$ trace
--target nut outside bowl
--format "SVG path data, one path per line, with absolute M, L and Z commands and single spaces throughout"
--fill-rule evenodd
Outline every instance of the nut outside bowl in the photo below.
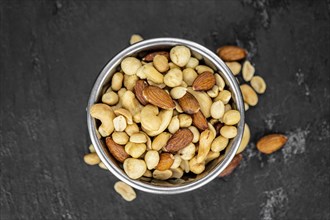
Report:
M 176 194 L 194 190 L 208 183 L 217 177 L 229 164 L 235 155 L 238 149 L 242 139 L 244 127 L 244 105 L 242 95 L 238 84 L 235 78 L 229 69 L 221 59 L 213 52 L 201 45 L 197 43 L 187 40 L 175 38 L 155 38 L 153 39 L 145 40 L 132 45 L 123 50 L 110 60 L 100 73 L 95 82 L 91 91 L 87 108 L 87 122 L 89 135 L 97 153 L 101 160 L 109 170 L 113 174 L 122 181 L 139 190 L 151 193 L 160 194 Z M 121 164 L 117 162 L 109 152 L 103 140 L 99 140 L 97 134 L 97 121 L 90 116 L 90 107 L 95 103 L 99 102 L 104 91 L 109 84 L 113 75 L 123 59 L 128 56 L 135 56 L 146 51 L 151 51 L 168 49 L 177 45 L 183 45 L 189 48 L 194 56 L 201 59 L 208 65 L 217 71 L 223 78 L 232 94 L 234 105 L 241 115 L 241 119 L 238 125 L 238 134 L 229 144 L 226 153 L 208 164 L 203 173 L 181 181 L 165 181 L 153 180 L 150 182 L 142 180 L 134 180 L 129 178 L 124 171 Z

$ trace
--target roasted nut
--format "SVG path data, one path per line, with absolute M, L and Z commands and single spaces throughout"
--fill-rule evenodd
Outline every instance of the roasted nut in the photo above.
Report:
M 189 161 L 185 160 L 182 160 L 180 166 L 181 170 L 182 168 L 185 173 L 189 173 L 190 169 L 189 165 Z
M 151 170 L 155 168 L 158 164 L 160 159 L 159 154 L 157 151 L 151 150 L 147 152 L 144 158 L 148 169 Z
M 112 91 L 108 91 L 110 92 L 105 92 L 107 93 L 103 94 L 102 98 L 102 102 L 109 105 L 116 105 L 118 103 L 119 99 L 118 95 L 114 92 Z
M 175 105 L 170 95 L 164 90 L 158 87 L 154 86 L 147 86 L 143 91 L 142 93 L 145 99 L 150 103 L 163 109 L 172 109 L 176 106 Z
M 219 92 L 219 87 L 216 85 L 214 85 L 211 90 L 207 91 L 207 94 L 212 98 L 216 98 L 214 97 L 218 96 Z
M 211 106 L 211 114 L 212 118 L 217 119 L 219 119 L 223 117 L 225 111 L 225 107 L 222 101 L 220 99 L 219 101 L 215 101 Z
M 126 152 L 123 146 L 120 145 L 116 143 L 109 137 L 107 137 L 106 140 L 106 144 L 110 152 L 114 158 L 120 162 L 125 162 L 123 161 L 129 157 L 129 156 Z
M 117 116 L 121 115 L 125 117 L 127 124 L 133 124 L 133 120 L 132 115 L 129 111 L 123 108 L 119 108 L 119 109 L 114 110 L 115 115 Z
M 228 111 L 232 110 L 232 108 L 230 104 L 225 104 L 225 113 Z
M 173 134 L 177 131 L 179 130 L 180 126 L 179 120 L 178 116 L 174 116 L 171 121 L 168 127 L 169 132 Z
M 146 55 L 142 60 L 148 62 L 154 61 L 153 60 L 156 55 L 161 55 L 165 56 L 169 61 L 169 52 L 165 51 L 155 51 L 157 52 L 153 52 Z
M 187 92 L 186 93 L 186 94 L 178 100 L 178 102 L 183 111 L 189 114 L 193 114 L 198 112 L 200 109 L 200 105 L 197 100 L 191 93 Z
M 146 144 L 142 143 L 138 143 L 128 142 L 125 146 L 125 152 L 134 158 L 139 158 L 146 150 Z
M 240 86 L 241 91 L 243 96 L 244 102 L 245 102 L 250 106 L 255 106 L 258 102 L 258 97 L 254 90 L 248 85 L 246 84 L 244 84 Z
M 180 155 L 179 154 L 175 154 L 177 155 L 174 155 L 174 159 L 173 163 L 170 168 L 173 169 L 178 168 L 180 166 L 181 162 L 181 160 L 182 160 Z
M 166 132 L 164 132 L 160 134 L 156 137 L 154 139 L 152 143 L 152 149 L 158 151 L 164 147 L 165 147 L 167 143 L 171 136 L 171 134 Z
M 198 113 L 193 114 L 192 118 L 192 122 L 194 126 L 195 126 L 200 130 L 204 130 L 208 128 L 208 126 L 207 121 L 205 117 L 201 111 L 196 112 Z
M 244 102 L 244 109 L 246 112 L 249 108 L 249 105 L 248 104 Z
M 101 161 L 96 153 L 89 153 L 91 154 L 86 154 L 84 157 L 84 162 L 89 165 L 95 165 L 100 163 Z
M 124 77 L 123 73 L 119 72 L 116 72 L 113 76 L 111 82 L 111 88 L 113 91 L 117 91 L 121 89 L 122 87 L 122 85 Z
M 246 124 L 245 124 L 242 140 L 238 150 L 237 150 L 236 154 L 238 154 L 242 152 L 243 150 L 244 152 L 244 150 L 248 144 L 250 139 L 250 130 L 248 125 Z
M 129 136 L 124 132 L 113 132 L 112 134 L 112 138 L 114 142 L 120 145 L 124 145 L 127 144 L 128 140 L 129 140 Z
M 179 99 L 181 98 L 186 94 L 187 88 L 183 87 L 176 87 L 172 89 L 171 88 L 170 94 L 173 99 Z
M 140 72 L 139 76 L 144 75 L 147 80 L 155 83 L 160 84 L 164 82 L 164 76 L 155 68 L 151 65 L 147 65 L 149 64 L 145 65 L 144 64 L 142 71 L 142 75 Z
M 174 133 L 173 135 L 168 141 L 165 147 L 165 150 L 169 152 L 174 153 L 185 147 L 192 142 L 193 136 L 192 132 L 188 129 L 187 128 L 183 128 Z
M 172 171 L 170 170 L 166 170 L 162 171 L 158 170 L 154 170 L 153 174 L 153 178 L 160 180 L 165 180 L 169 179 L 172 175 Z
M 211 145 L 211 150 L 214 152 L 219 152 L 223 150 L 227 147 L 229 141 L 228 138 L 226 138 L 222 136 L 217 136 L 219 137 L 216 137 L 213 141 Z
M 172 174 L 171 178 L 175 178 L 178 179 L 182 177 L 183 175 L 183 170 L 179 167 L 175 168 L 171 168 Z
M 245 58 L 247 54 L 247 53 L 243 48 L 236 46 L 224 46 L 219 48 L 218 47 L 217 52 L 218 56 L 225 61 L 237 61 Z
M 130 136 L 130 142 L 137 143 L 146 143 L 147 141 L 146 134 L 145 134 L 141 132 L 137 133 L 135 133 Z
M 157 170 L 161 171 L 168 170 L 172 165 L 174 161 L 174 158 L 172 154 L 168 153 L 162 153 L 161 152 L 159 161 L 156 167 Z
M 205 160 L 205 164 L 207 164 L 213 160 L 219 157 L 220 155 L 220 153 L 218 152 L 209 151 L 209 152 L 206 157 Z
M 179 68 L 180 68 L 180 67 L 176 65 L 172 62 L 169 62 L 169 65 L 170 69 Z
M 92 117 L 97 119 L 101 121 L 102 124 L 99 126 L 98 130 L 100 134 L 104 137 L 108 136 L 112 133 L 114 129 L 113 120 L 115 117 L 115 115 L 113 111 L 109 105 L 103 104 L 97 103 L 99 104 L 94 104 L 90 109 L 90 114 Z
M 231 97 L 231 92 L 227 90 L 224 90 L 220 92 L 219 95 L 213 100 L 216 101 L 220 100 L 225 104 L 226 104 L 230 101 Z
M 151 171 L 147 169 L 145 173 L 142 175 L 145 177 L 150 177 L 151 179 L 152 175 L 152 172 Z
M 132 124 L 127 125 L 126 129 L 125 130 L 126 133 L 130 136 L 135 133 L 139 132 L 139 126 L 138 128 L 137 124 L 134 123 Z
M 226 62 L 226 64 L 233 74 L 234 75 L 238 75 L 240 73 L 241 69 L 241 64 L 238 62 Z
M 220 130 L 220 134 L 224 137 L 225 137 L 229 139 L 234 138 L 237 134 L 237 128 L 234 126 L 228 126 L 227 125 L 223 126 Z
M 124 161 L 123 165 L 125 173 L 131 178 L 133 179 L 137 179 L 143 176 L 147 169 L 144 160 L 133 158 L 128 158 Z
M 250 82 L 250 83 L 252 87 L 257 93 L 262 94 L 265 92 L 266 88 L 266 84 L 263 78 L 259 76 L 253 76 Z
M 113 119 L 113 122 L 115 131 L 124 131 L 126 129 L 127 123 L 125 117 L 121 115 L 118 116 Z
M 139 123 L 140 121 L 138 117 L 137 119 L 137 114 L 138 116 L 141 112 L 141 110 L 143 107 L 136 98 L 133 92 L 131 91 L 125 91 L 120 99 L 123 107 L 128 110 L 132 114 L 134 122 Z
M 98 165 L 99 167 L 103 169 L 108 170 L 108 169 L 103 162 L 100 162 Z
M 184 114 L 179 114 L 178 117 L 179 121 L 179 125 L 181 128 L 185 128 L 191 126 L 192 122 L 192 117 L 190 115 Z
M 197 158 L 195 157 L 193 158 L 189 161 L 189 167 L 190 171 L 196 174 L 201 174 L 205 169 L 205 163 L 204 159 L 203 161 L 199 163 L 197 162 Z
M 165 72 L 169 69 L 168 60 L 164 55 L 156 55 L 153 60 L 153 64 L 156 69 L 160 72 Z
M 185 66 L 188 62 L 191 56 L 190 49 L 184 46 L 174 46 L 170 51 L 170 57 L 173 63 L 181 67 Z
M 210 117 L 210 110 L 212 103 L 213 103 L 211 98 L 208 96 L 206 92 L 200 91 L 195 91 L 190 87 L 189 86 L 187 91 L 194 96 L 197 100 L 200 106 L 200 109 L 203 114 L 206 118 Z
M 193 133 L 193 138 L 192 142 L 195 143 L 197 143 L 199 140 L 200 134 L 197 128 L 193 126 L 191 126 L 187 128 Z
M 127 89 L 128 90 L 132 91 L 133 90 L 135 85 L 136 85 L 136 83 L 139 79 L 137 75 L 125 75 L 124 78 L 124 85 Z
M 193 68 L 194 69 L 197 65 L 198 67 L 199 62 L 198 59 L 194 58 L 195 57 L 190 57 L 188 63 L 186 64 L 186 68 Z
M 141 126 L 147 130 L 154 131 L 158 130 L 161 124 L 161 118 L 158 116 L 159 112 L 158 108 L 156 106 L 152 105 L 147 105 L 142 109 L 141 114 Z
M 215 85 L 216 81 L 213 73 L 209 71 L 206 71 L 202 73 L 195 79 L 192 86 L 193 90 L 198 91 L 206 91 L 212 89 L 213 86 Z
M 133 34 L 130 39 L 130 43 L 131 45 L 135 43 L 139 42 L 143 40 L 142 36 L 138 34 Z
M 247 82 L 251 80 L 254 75 L 255 71 L 255 69 L 250 62 L 251 61 L 246 60 L 243 65 L 242 72 L 243 79 Z
M 183 80 L 183 75 L 182 71 L 178 68 L 172 68 L 174 69 L 170 69 L 165 75 L 164 78 L 164 82 L 167 86 L 172 87 L 176 87 L 181 85 Z
M 134 57 L 125 57 L 121 63 L 121 68 L 125 74 L 129 75 L 133 75 L 136 74 L 137 70 L 141 67 L 142 63 L 141 65 L 141 61 Z
M 240 163 L 241 159 L 242 161 L 242 156 L 243 155 L 239 154 L 237 155 L 236 155 L 228 166 L 220 173 L 219 177 L 223 177 L 227 176 L 233 172 Z
M 92 143 L 91 145 L 90 143 L 89 148 L 90 153 L 92 153 L 96 152 L 94 147 Z
M 196 150 L 195 144 L 191 143 L 189 145 L 178 151 L 178 155 L 180 155 L 180 157 L 184 160 L 189 160 L 193 158 L 195 154 Z
M 215 132 L 210 131 L 212 130 L 207 129 L 201 133 L 199 142 L 198 153 L 196 157 L 197 164 L 198 163 L 202 163 L 205 159 L 209 151 L 210 151 L 211 145 L 215 137 Z M 191 170 L 191 167 L 190 168 Z
M 156 131 L 151 131 L 145 130 L 146 134 L 152 137 L 157 135 L 163 132 L 168 126 L 172 118 L 173 114 L 173 110 L 171 109 L 169 110 L 161 110 L 161 111 L 158 116 L 160 117 L 162 122 L 159 129 Z
M 198 76 L 198 75 L 194 69 L 191 68 L 187 68 L 183 70 L 183 80 L 188 86 L 192 86 L 193 83 Z
M 230 110 L 226 112 L 225 112 L 222 118 L 223 123 L 225 123 L 227 125 L 233 125 L 237 124 L 240 120 L 240 115 L 239 111 L 235 110 Z
M 285 143 L 286 143 L 288 138 L 285 136 L 281 134 L 271 134 L 263 137 L 257 142 L 257 149 L 261 152 L 265 154 L 270 154 L 278 150 L 283 147 Z
M 225 83 L 222 77 L 218 74 L 214 74 L 216 80 L 216 84 L 218 87 L 219 91 L 223 91 L 225 86 Z
M 196 70 L 198 74 L 203 74 L 201 73 L 207 72 L 214 73 L 214 70 L 208 66 L 204 65 L 199 65 L 195 67 L 195 71 Z
M 129 201 L 129 202 L 134 200 L 136 198 L 136 194 L 133 188 L 131 187 L 125 183 L 121 181 L 119 181 L 115 183 L 114 188 L 117 193 L 121 195 L 124 200 Z
M 135 95 L 136 97 L 142 105 L 147 105 L 148 103 L 146 99 L 144 97 L 142 93 L 144 89 L 145 88 L 149 85 L 143 80 L 138 80 L 135 85 L 134 90 Z

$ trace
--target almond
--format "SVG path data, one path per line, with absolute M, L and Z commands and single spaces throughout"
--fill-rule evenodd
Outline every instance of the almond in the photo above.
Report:
M 237 61 L 245 58 L 247 54 L 246 50 L 243 49 L 243 48 L 236 46 L 225 46 L 218 48 L 217 51 L 218 56 L 225 61 Z
M 134 92 L 136 97 L 142 105 L 147 105 L 148 103 L 147 101 L 144 97 L 142 93 L 145 87 L 146 88 L 148 85 L 148 83 L 143 80 L 138 80 L 136 83 L 135 87 L 134 85 Z
M 149 86 L 145 87 L 142 93 L 144 98 L 150 103 L 163 109 L 173 109 L 175 106 L 175 104 L 170 95 L 164 90 L 156 86 Z
M 285 136 L 281 134 L 271 134 L 263 137 L 257 142 L 257 147 L 259 151 L 265 154 L 270 154 L 278 150 L 283 147 L 285 143 L 286 143 L 288 138 Z
M 193 114 L 193 122 L 192 122 L 194 126 L 195 126 L 200 130 L 204 130 L 208 129 L 208 125 L 207 121 L 205 117 L 201 111 L 196 112 L 198 113 Z
M 227 176 L 233 172 L 240 163 L 241 159 L 242 161 L 242 156 L 243 155 L 239 154 L 237 155 L 236 155 L 227 167 L 220 173 L 219 177 L 223 177 Z
M 129 156 L 125 151 L 124 147 L 116 143 L 109 137 L 107 137 L 106 140 L 106 144 L 110 152 L 114 157 L 118 161 L 123 163 Z
M 186 93 L 186 94 L 178 100 L 179 104 L 183 111 L 189 114 L 193 114 L 198 112 L 200 110 L 200 106 L 197 100 L 191 93 L 187 92 Z
M 165 147 L 165 150 L 169 152 L 174 153 L 187 146 L 192 142 L 193 138 L 193 133 L 187 128 L 183 128 L 185 129 L 181 129 L 174 133 L 168 141 Z
M 172 165 L 174 161 L 174 156 L 172 154 L 168 153 L 161 153 L 160 156 L 159 162 L 156 167 L 155 169 L 159 170 L 160 171 L 169 170 Z
M 165 56 L 169 61 L 169 52 L 165 51 L 156 51 L 158 52 L 153 52 L 148 54 L 143 58 L 141 59 L 144 61 L 149 62 L 153 61 L 154 57 L 157 55 L 161 55 Z
M 192 86 L 194 91 L 204 91 L 212 89 L 216 82 L 214 74 L 208 71 L 204 71 L 206 72 L 201 73 L 194 81 Z

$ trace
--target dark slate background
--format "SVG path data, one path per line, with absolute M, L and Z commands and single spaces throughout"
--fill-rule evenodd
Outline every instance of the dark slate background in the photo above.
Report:
M 302 1 L 271 0 L 199 1 L 119 1 L 59 1 L 36 1 L 0 0 L 0 86 L 1 121 L 0 136 L 1 140 L 0 159 L 1 164 L 0 189 L 1 219 L 220 219 L 330 219 L 330 147 L 330 107 L 329 79 L 330 23 L 330 0 Z M 137 192 L 138 198 L 131 203 L 125 202 L 112 188 L 117 179 L 107 171 L 84 164 L 82 159 L 90 142 L 87 130 L 85 109 L 91 87 L 99 72 L 109 59 L 127 45 L 132 33 L 139 33 L 146 38 L 163 37 L 178 37 L 193 40 L 215 51 L 218 46 L 228 44 L 237 44 L 249 50 L 250 58 L 256 67 L 256 73 L 264 77 L 268 85 L 266 94 L 260 97 L 259 104 L 247 112 L 247 121 L 252 131 L 252 142 L 244 153 L 244 159 L 239 169 L 226 179 L 217 179 L 198 190 L 180 195 L 166 196 Z M 258 154 L 254 144 L 259 137 L 272 132 L 286 133 L 290 139 L 283 149 L 270 156 Z

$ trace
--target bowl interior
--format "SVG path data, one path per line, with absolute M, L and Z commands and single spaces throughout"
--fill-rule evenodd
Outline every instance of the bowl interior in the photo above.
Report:
M 155 38 L 137 43 L 125 49 L 108 62 L 98 77 L 91 92 L 87 110 L 87 115 L 88 127 L 91 139 L 97 153 L 102 161 L 112 173 L 120 179 L 133 187 L 147 192 L 171 194 L 189 191 L 197 188 L 207 183 L 219 175 L 222 170 L 227 166 L 235 155 L 241 141 L 244 127 L 244 107 L 241 93 L 236 80 L 230 71 L 221 59 L 211 51 L 204 47 L 196 43 L 186 40 L 171 38 Z M 227 87 L 232 93 L 232 104 L 241 114 L 241 120 L 238 125 L 238 133 L 236 137 L 231 140 L 226 150 L 218 158 L 207 164 L 205 171 L 199 175 L 193 175 L 187 176 L 183 179 L 163 181 L 149 179 L 144 177 L 138 180 L 130 179 L 125 173 L 122 168 L 122 164 L 118 163 L 108 151 L 106 146 L 103 140 L 98 138 L 96 130 L 100 123 L 88 115 L 90 107 L 95 103 L 100 102 L 102 95 L 109 86 L 111 81 L 112 76 L 118 69 L 118 67 L 123 59 L 128 56 L 144 57 L 148 53 L 152 51 L 167 50 L 176 45 L 183 45 L 191 49 L 192 55 L 199 59 L 201 64 L 203 63 L 209 66 L 222 76 L 226 83 Z

